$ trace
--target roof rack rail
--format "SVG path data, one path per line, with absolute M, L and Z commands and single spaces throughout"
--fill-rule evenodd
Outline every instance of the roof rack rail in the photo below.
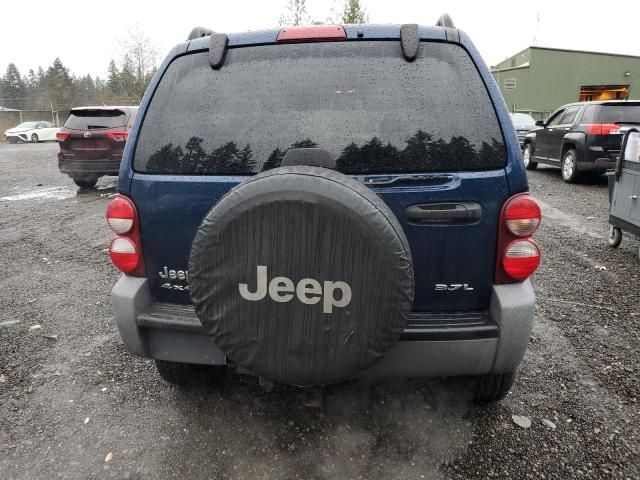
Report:
M 207 28 L 201 27 L 194 27 L 188 36 L 187 40 L 191 40 L 195 39 L 212 35 L 214 32 L 211 30 Z
M 450 15 L 446 13 L 443 13 L 439 18 L 436 23 L 436 26 L 440 27 L 444 27 L 455 28 L 454 22 L 453 21 Z

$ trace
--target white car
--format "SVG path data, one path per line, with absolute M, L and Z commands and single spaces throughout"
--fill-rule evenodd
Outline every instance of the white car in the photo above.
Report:
M 4 132 L 4 137 L 6 142 L 14 143 L 23 142 L 31 142 L 35 143 L 43 141 L 56 141 L 56 135 L 60 130 L 60 128 L 55 126 L 53 123 L 45 121 L 32 121 L 30 122 L 24 122 L 13 128 L 9 129 Z

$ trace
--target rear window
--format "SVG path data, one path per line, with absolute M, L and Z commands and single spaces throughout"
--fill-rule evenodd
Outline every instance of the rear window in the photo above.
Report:
M 120 110 L 77 110 L 70 113 L 63 126 L 69 129 L 84 130 L 106 128 L 112 128 L 121 127 L 126 125 L 126 113 Z
M 596 115 L 596 122 L 604 124 L 623 123 L 640 124 L 640 104 L 630 104 L 626 105 L 599 105 Z
M 277 167 L 289 148 L 319 147 L 329 151 L 336 160 L 339 170 L 350 174 L 493 169 L 502 168 L 505 163 L 505 151 L 500 127 L 486 89 L 468 54 L 459 46 L 442 43 L 423 43 L 419 58 L 410 64 L 403 59 L 398 40 L 379 42 L 348 42 L 275 45 L 229 49 L 223 68 L 217 71 L 209 67 L 208 52 L 185 55 L 174 60 L 164 75 L 147 111 L 136 147 L 134 167 L 137 171 L 157 173 L 212 174 L 250 174 Z

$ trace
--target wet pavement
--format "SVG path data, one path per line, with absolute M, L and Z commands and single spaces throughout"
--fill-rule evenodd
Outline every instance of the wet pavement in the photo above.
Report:
M 0 145 L 0 460 L 1 479 L 153 479 L 186 478 L 353 479 L 618 478 L 640 478 L 640 429 L 638 401 L 640 363 L 640 265 L 637 239 L 626 236 L 619 250 L 607 248 L 607 190 L 604 176 L 579 185 L 563 185 L 558 170 L 549 168 L 529 173 L 531 189 L 543 206 L 544 224 L 536 237 L 543 250 L 543 261 L 534 283 L 538 295 L 537 320 L 528 351 L 511 394 L 500 404 L 482 408 L 471 405 L 468 392 L 454 382 L 436 380 L 397 381 L 369 387 L 351 383 L 328 388 L 323 409 L 303 408 L 297 389 L 280 387 L 267 394 L 252 377 L 228 374 L 220 383 L 185 392 L 162 382 L 150 361 L 129 355 L 121 345 L 112 317 L 108 293 L 118 276 L 105 253 L 111 236 L 104 222 L 104 212 L 115 185 L 115 177 L 103 177 L 95 190 L 78 190 L 70 179 L 57 171 L 56 144 Z M 532 424 L 526 429 L 514 422 L 513 415 L 528 417 Z

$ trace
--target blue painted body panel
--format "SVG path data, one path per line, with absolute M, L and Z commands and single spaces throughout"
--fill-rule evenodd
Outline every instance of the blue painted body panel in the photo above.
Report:
M 447 172 L 452 179 L 437 183 L 427 182 L 373 188 L 387 203 L 401 222 L 412 249 L 416 279 L 414 309 L 437 311 L 486 309 L 489 303 L 495 265 L 497 224 L 501 207 L 507 198 L 528 188 L 519 145 L 506 106 L 490 72 L 466 34 L 460 31 L 460 44 L 471 56 L 486 86 L 501 126 L 506 146 L 507 164 L 504 169 L 481 172 Z M 119 192 L 132 198 L 138 209 L 141 221 L 143 249 L 152 295 L 159 300 L 178 303 L 189 303 L 188 290 L 161 287 L 167 284 L 159 274 L 165 269 L 186 270 L 192 241 L 198 226 L 210 208 L 229 190 L 249 176 L 209 176 L 142 174 L 133 171 L 133 155 L 139 130 L 152 95 L 169 63 L 176 57 L 186 53 L 205 50 L 209 45 L 209 37 L 179 44 L 165 59 L 145 94 L 124 152 L 118 184 Z M 483 207 L 482 219 L 475 224 L 457 225 L 424 225 L 409 223 L 403 215 L 407 207 L 421 202 L 479 202 Z M 360 31 L 364 40 L 399 38 L 399 26 L 345 25 L 348 39 L 357 39 Z M 237 47 L 275 43 L 278 29 L 229 35 L 229 47 Z M 419 27 L 423 41 L 446 41 L 445 30 L 437 27 Z M 435 283 L 467 283 L 474 291 L 435 292 Z

